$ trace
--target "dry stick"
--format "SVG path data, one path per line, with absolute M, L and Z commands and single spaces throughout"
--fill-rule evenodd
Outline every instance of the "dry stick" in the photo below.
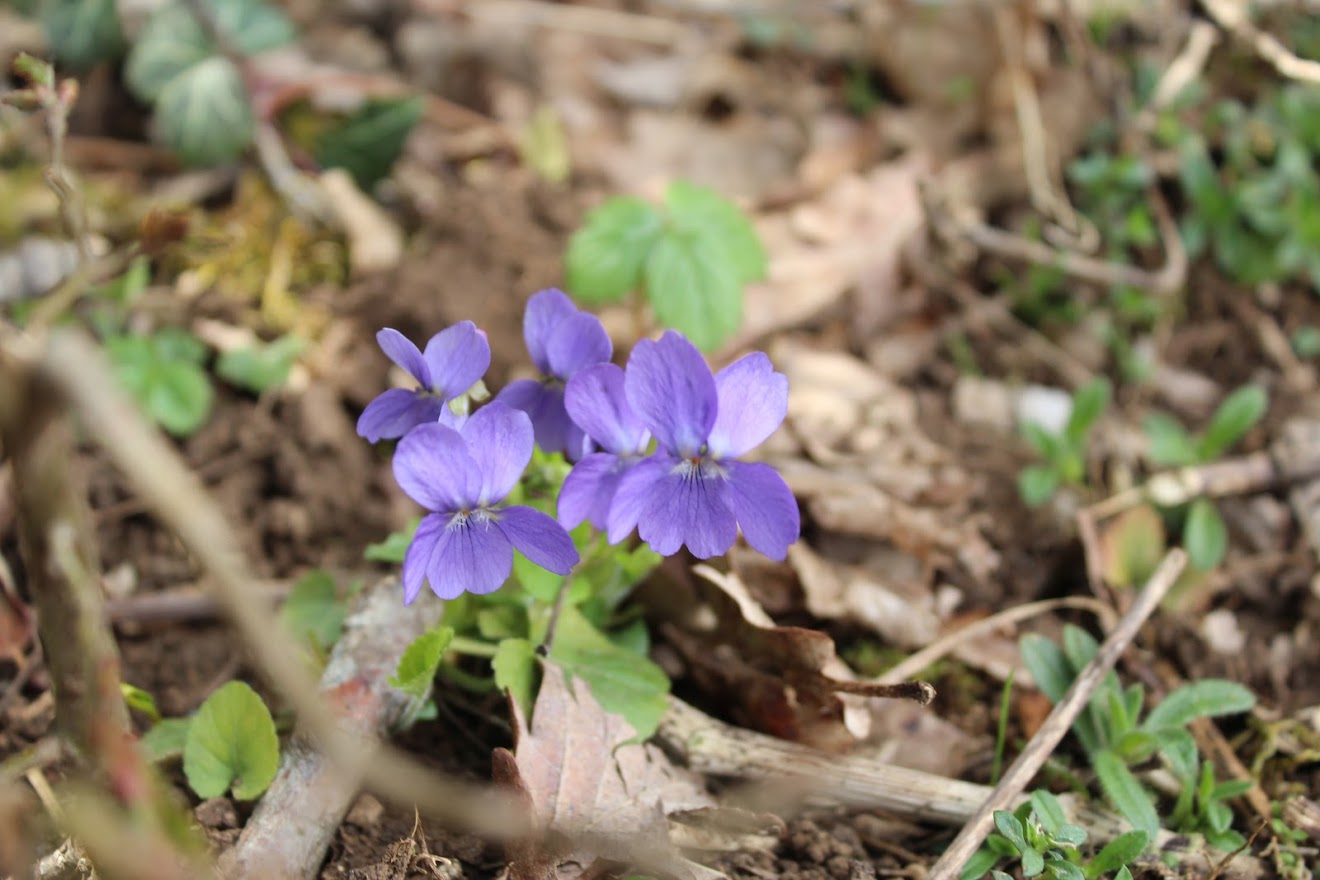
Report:
M 911 679 L 968 640 L 1003 626 L 1023 621 L 1032 617 L 1062 608 L 1076 608 L 1091 611 L 1101 618 L 1103 628 L 1107 632 L 1113 628 L 1114 612 L 1109 606 L 1091 597 L 1065 597 L 1060 599 L 1044 600 L 1013 607 L 976 621 L 948 633 L 905 659 L 868 683 L 893 684 Z
M 278 774 L 243 829 L 236 846 L 220 858 L 221 875 L 231 877 L 315 878 L 330 844 L 357 791 L 357 781 L 341 773 L 313 743 L 299 736 L 285 749 Z M 360 737 L 367 745 L 389 732 L 415 703 L 409 695 L 388 684 L 407 645 L 439 621 L 444 605 L 428 594 L 409 607 L 400 602 L 398 579 L 387 577 L 361 597 L 331 655 L 320 682 L 321 693 L 339 709 L 338 726 L 346 735 Z
M 1258 29 L 1247 17 L 1250 5 L 1240 0 L 1203 0 L 1202 5 L 1218 25 L 1246 43 L 1264 60 L 1283 76 L 1305 82 L 1320 83 L 1320 62 L 1300 58 L 1273 36 Z
M 760 790 L 744 791 L 739 801 L 757 812 L 791 812 L 802 807 L 804 797 L 857 809 L 882 810 L 910 819 L 957 827 L 970 820 L 992 791 L 986 786 L 894 765 L 866 756 L 844 757 L 734 726 L 710 717 L 678 699 L 672 699 L 656 736 L 661 745 L 688 767 L 703 774 L 761 781 Z M 1131 828 L 1124 818 L 1070 794 L 1060 796 L 1070 821 L 1085 827 L 1092 843 L 1104 844 Z M 1147 858 L 1153 862 L 1167 853 L 1181 860 L 1217 858 L 1201 842 L 1161 829 Z M 1258 859 L 1242 855 L 1229 866 L 1223 877 L 1239 880 L 1258 878 L 1265 873 Z
M 1098 653 L 1082 670 L 1036 734 L 1006 772 L 1000 782 L 958 834 L 927 875 L 927 880 L 954 880 L 993 826 L 993 812 L 1010 807 L 1047 760 L 1089 701 L 1095 690 L 1148 618 L 1153 613 L 1186 566 L 1187 556 L 1180 548 L 1169 551 L 1134 603 L 1101 647 Z
M 526 820 L 510 799 L 486 787 L 467 784 L 440 774 L 386 745 L 368 748 L 359 737 L 344 734 L 319 696 L 317 683 L 307 672 L 302 656 L 289 645 L 287 635 L 269 613 L 269 605 L 251 594 L 251 585 L 256 581 L 243 558 L 236 538 L 221 512 L 171 445 L 149 425 L 110 380 L 111 371 L 94 344 L 78 332 L 64 331 L 54 334 L 39 369 L 74 407 L 93 436 L 149 504 L 209 573 L 215 595 L 238 629 L 262 673 L 296 712 L 309 732 L 348 776 L 365 778 L 366 784 L 391 800 L 416 806 L 425 813 L 498 838 L 525 832 Z

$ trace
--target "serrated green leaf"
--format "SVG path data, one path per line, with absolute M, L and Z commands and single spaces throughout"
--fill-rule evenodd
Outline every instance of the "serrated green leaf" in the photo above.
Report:
M 219 797 L 232 787 L 233 795 L 238 800 L 253 800 L 266 790 L 278 770 L 279 745 L 274 722 L 265 704 L 252 688 L 243 682 L 231 681 L 212 694 L 198 710 L 189 726 L 183 756 L 184 771 L 190 786 L 200 798 Z
M 192 718 L 172 718 L 161 720 L 142 736 L 139 743 L 145 758 L 150 762 L 155 763 L 178 758 L 183 756 Z
M 682 181 L 674 181 L 666 190 L 666 205 L 671 226 L 678 231 L 706 241 L 713 245 L 718 257 L 729 264 L 737 281 L 742 284 L 764 278 L 767 271 L 767 257 L 754 226 L 746 216 L 735 204 L 708 188 Z
M 588 213 L 583 227 L 571 237 L 566 254 L 566 276 L 568 291 L 574 297 L 590 303 L 614 301 L 639 288 L 648 257 L 663 228 L 663 217 L 650 203 L 636 197 L 614 197 Z
M 1018 490 L 1023 502 L 1032 507 L 1036 507 L 1048 501 L 1058 489 L 1059 481 L 1057 473 L 1052 469 L 1043 465 L 1031 465 L 1021 470 L 1018 475 Z
M 405 650 L 400 659 L 395 675 L 389 679 L 389 684 L 420 700 L 429 690 L 438 670 L 445 651 L 456 634 L 451 627 L 441 626 L 427 631 L 412 642 Z
M 1145 851 L 1149 838 L 1144 831 L 1134 830 L 1120 835 L 1105 846 L 1086 866 L 1084 872 L 1088 878 L 1097 878 L 1122 868 L 1138 857 Z
M 1236 390 L 1223 401 L 1212 416 L 1209 424 L 1205 430 L 1198 450 L 1203 461 L 1213 461 L 1234 444 L 1263 417 L 1268 407 L 1268 396 L 1260 386 L 1248 385 Z
M 606 711 L 622 716 L 637 732 L 638 740 L 644 740 L 654 733 L 668 705 L 669 680 L 661 668 L 646 658 L 619 647 L 591 625 L 576 607 L 566 606 L 561 610 L 550 655 L 568 674 L 585 679 L 594 697 Z
M 134 43 L 127 60 L 124 77 L 130 89 L 141 101 L 154 102 L 167 85 L 186 70 L 214 55 L 215 51 L 202 29 L 182 2 L 170 2 L 160 7 L 151 17 Z
M 254 129 L 254 118 L 241 75 L 232 63 L 224 57 L 214 56 L 193 65 L 170 80 L 157 97 L 155 116 L 166 144 L 186 163 L 192 165 L 217 165 L 237 158 L 251 143 Z
M 222 353 L 217 360 L 215 369 L 218 376 L 231 384 L 256 394 L 261 394 L 286 382 L 293 364 L 305 346 L 304 341 L 295 336 L 287 335 L 267 344 L 233 349 Z
M 646 261 L 644 269 L 646 291 L 660 324 L 679 330 L 704 352 L 714 350 L 736 332 L 742 320 L 742 287 L 733 268 L 714 243 L 696 234 L 667 231 L 655 243 Z
M 130 336 L 106 339 L 106 348 L 119 383 L 134 395 L 153 420 L 175 435 L 186 436 L 201 426 L 209 415 L 213 400 L 213 390 L 208 375 L 198 364 L 205 351 L 195 339 L 178 331 L 164 330 L 153 337 Z
M 495 684 L 510 695 L 522 711 L 524 718 L 530 717 L 534 703 L 533 696 L 537 669 L 536 646 L 526 639 L 509 638 L 501 641 L 498 645 L 492 662 Z
M 380 181 L 386 177 L 402 152 L 408 137 L 423 114 L 425 103 L 421 96 L 402 99 L 368 101 L 352 116 L 321 134 L 313 149 L 314 158 L 322 168 L 343 168 L 350 173 L 359 187 L 368 192 Z
M 97 63 L 115 59 L 124 51 L 125 44 L 117 10 L 116 0 L 42 0 L 38 9 L 39 18 L 48 38 L 52 54 L 61 64 L 77 70 L 84 70 Z
M 1202 571 L 1215 568 L 1225 557 L 1228 545 L 1227 528 L 1213 501 L 1207 498 L 1200 498 L 1191 503 L 1184 528 L 1183 542 L 1191 564 Z
M 1196 464 L 1199 459 L 1195 442 L 1185 429 L 1171 417 L 1164 413 L 1152 412 L 1145 419 L 1143 425 L 1148 443 L 1147 455 L 1152 463 L 1161 466 L 1186 466 Z
M 338 595 L 333 578 L 326 571 L 317 569 L 307 573 L 294 585 L 281 610 L 281 617 L 287 630 L 300 642 L 309 642 L 322 651 L 331 647 L 340 637 L 347 610 L 345 603 Z
M 1142 726 L 1144 730 L 1181 729 L 1197 718 L 1222 716 L 1247 712 L 1256 705 L 1256 697 L 1252 691 L 1239 683 L 1220 679 L 1205 679 L 1184 685 L 1172 691 L 1151 710 Z
M 1116 810 L 1133 825 L 1136 830 L 1144 832 L 1148 839 L 1153 839 L 1159 828 L 1158 815 L 1151 797 L 1120 757 L 1105 748 L 1093 754 L 1092 762 L 1102 789 Z

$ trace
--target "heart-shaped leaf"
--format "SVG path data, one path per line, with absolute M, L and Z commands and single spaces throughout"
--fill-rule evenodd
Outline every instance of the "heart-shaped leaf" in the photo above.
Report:
M 646 291 L 658 319 L 664 325 L 681 331 L 700 349 L 708 351 L 715 349 L 732 335 L 741 323 L 743 307 L 742 287 L 734 265 L 715 242 L 696 232 L 666 231 L 654 244 L 644 269 Z
M 643 268 L 663 225 L 663 219 L 657 210 L 644 200 L 633 197 L 615 197 L 588 213 L 584 226 L 571 237 L 566 255 L 567 288 L 571 295 L 587 302 L 603 302 L 617 300 L 640 286 Z
M 189 67 L 171 80 L 157 96 L 156 118 L 165 141 L 185 163 L 193 165 L 216 165 L 236 158 L 251 143 L 254 127 L 254 119 L 240 72 L 227 58 L 213 56 Z
M 279 746 L 274 722 L 265 704 L 252 688 L 243 682 L 231 681 L 212 694 L 195 714 L 189 727 L 183 754 L 184 771 L 190 786 L 200 798 L 218 797 L 231 788 L 236 799 L 251 800 L 263 793 L 274 778 L 278 768 Z

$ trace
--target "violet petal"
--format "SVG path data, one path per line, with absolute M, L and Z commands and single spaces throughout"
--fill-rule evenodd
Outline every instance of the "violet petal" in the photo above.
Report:
M 393 470 L 400 487 L 415 501 L 432 512 L 449 513 L 475 506 L 481 489 L 481 472 L 469 453 L 467 444 L 457 431 L 436 423 L 416 427 L 399 442 L 393 461 Z
M 722 369 L 715 377 L 718 399 L 718 413 L 708 438 L 708 447 L 711 454 L 721 458 L 735 458 L 754 448 L 774 433 L 786 417 L 788 401 L 788 381 L 785 375 L 775 371 L 768 356 L 761 352 L 753 352 Z
M 431 388 L 431 375 L 426 362 L 416 345 L 394 328 L 382 328 L 376 335 L 378 344 L 387 357 L 411 376 L 424 388 Z
M 607 537 L 610 544 L 617 544 L 629 535 L 637 525 L 652 496 L 655 484 L 664 478 L 669 471 L 678 465 L 678 460 L 664 454 L 658 454 L 641 461 L 626 471 L 616 488 L 607 519 Z
M 638 535 L 649 544 L 654 551 L 664 556 L 674 555 L 684 544 L 695 557 L 703 559 L 724 554 L 737 538 L 737 525 L 727 481 L 722 476 L 690 473 L 679 467 L 653 484 L 647 504 L 638 522 Z
M 461 436 L 466 446 L 467 453 L 475 464 L 481 483 L 476 505 L 484 507 L 497 503 L 507 495 L 524 473 L 533 453 L 533 430 L 531 421 L 526 414 L 499 401 L 492 401 L 469 417 L 463 427 Z
M 563 482 L 557 501 L 557 518 L 565 528 L 571 529 L 588 519 L 599 531 L 607 530 L 608 516 L 615 493 L 626 469 L 626 465 L 617 456 L 607 453 L 594 453 L 584 457 L 575 465 Z
M 551 375 L 551 364 L 548 352 L 549 341 L 554 327 L 564 319 L 579 312 L 568 296 L 558 289 L 550 288 L 534 293 L 528 300 L 524 315 L 524 340 L 532 362 L 543 375 Z
M 666 332 L 658 342 L 644 339 L 637 343 L 630 357 L 625 374 L 625 391 L 632 409 L 666 451 L 683 458 L 698 455 L 715 421 L 718 402 L 715 380 L 703 356 L 685 337 L 673 330 Z
M 489 366 L 491 358 L 489 343 L 485 335 L 472 321 L 463 321 L 446 328 L 431 338 L 423 354 L 430 371 L 431 381 L 430 387 L 446 400 L 456 398 L 470 389 L 485 373 Z
M 568 382 L 565 389 L 565 407 L 571 419 L 604 449 L 617 455 L 634 454 L 645 448 L 651 435 L 636 416 L 628 403 L 624 387 L 624 370 L 613 364 L 599 364 L 579 371 Z
M 550 367 L 549 374 L 565 380 L 584 368 L 609 361 L 613 351 L 610 339 L 599 319 L 595 315 L 579 311 L 562 319 L 553 327 L 546 344 L 546 355 Z
M 497 524 L 512 545 L 532 562 L 556 574 L 567 575 L 579 560 L 579 555 L 570 536 L 564 527 L 547 514 L 526 506 L 516 505 L 499 510 Z
M 441 599 L 454 599 L 464 591 L 483 595 L 497 590 L 507 581 L 512 571 L 513 549 L 503 531 L 491 520 L 478 515 L 469 518 L 461 524 L 451 523 L 440 533 L 428 565 L 427 574 L 431 588 Z
M 383 439 L 395 439 L 403 436 L 417 426 L 433 422 L 439 418 L 444 405 L 440 399 L 426 393 L 406 389 L 396 388 L 385 391 L 370 402 L 360 415 L 356 428 L 358 434 L 373 443 Z
M 402 567 L 402 579 L 404 590 L 404 604 L 411 604 L 419 595 L 429 567 L 431 558 L 435 551 L 437 542 L 449 519 L 449 515 L 432 513 L 422 519 L 407 549 Z
M 800 527 L 800 515 L 795 498 L 780 474 L 769 465 L 762 463 L 727 462 L 726 467 L 735 516 L 747 542 L 751 547 L 769 558 L 778 561 L 786 557 L 788 546 L 798 539 Z

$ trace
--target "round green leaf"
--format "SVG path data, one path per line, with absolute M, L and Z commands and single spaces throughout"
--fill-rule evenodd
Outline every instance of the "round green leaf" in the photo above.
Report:
M 183 3 L 166 3 L 152 15 L 129 54 L 125 71 L 126 82 L 133 93 L 143 101 L 154 102 L 171 81 L 188 69 L 215 54 L 204 32 Z
M 730 266 L 739 282 L 744 283 L 764 278 L 767 270 L 767 256 L 753 225 L 734 203 L 720 196 L 713 190 L 683 181 L 675 181 L 666 190 L 666 203 L 672 228 L 709 241 Z
M 664 325 L 681 331 L 699 348 L 707 351 L 715 349 L 736 331 L 742 319 L 742 286 L 731 264 L 712 241 L 698 235 L 667 231 L 655 243 L 646 261 L 644 273 L 647 293 L 659 321 Z
M 1225 524 L 1213 502 L 1205 497 L 1192 502 L 1184 529 L 1183 542 L 1193 567 L 1203 570 L 1209 570 L 1217 566 L 1223 559 L 1227 550 L 1228 536 Z
M 198 366 L 185 362 L 158 364 L 144 400 L 149 413 L 160 425 L 175 436 L 187 436 L 197 430 L 205 421 L 210 412 L 213 400 L 213 388 L 205 372 Z
M 263 793 L 274 778 L 278 768 L 279 748 L 274 722 L 265 704 L 252 688 L 243 682 L 231 681 L 212 694 L 196 713 L 189 727 L 183 754 L 184 771 L 190 786 L 200 798 L 218 797 L 232 786 L 234 798 L 241 800 L 251 800 Z
M 576 298 L 589 302 L 605 302 L 619 299 L 639 286 L 644 265 L 662 228 L 663 219 L 653 206 L 641 199 L 633 197 L 617 197 L 609 200 L 588 214 L 584 226 L 571 237 L 566 254 L 566 271 L 568 292 Z
M 1058 475 L 1051 468 L 1041 465 L 1032 465 L 1022 470 L 1018 476 L 1018 485 L 1020 496 L 1027 505 L 1033 507 L 1039 506 L 1049 500 L 1058 488 L 1059 482 Z
M 43 0 L 39 8 L 39 15 L 50 42 L 53 55 L 63 64 L 78 70 L 86 69 L 97 63 L 114 59 L 124 50 L 124 43 L 115 0 Z
M 251 143 L 254 126 L 253 116 L 241 75 L 230 61 L 222 57 L 214 56 L 192 66 L 171 80 L 157 98 L 156 117 L 165 141 L 185 163 L 196 165 L 214 165 L 234 159 Z

